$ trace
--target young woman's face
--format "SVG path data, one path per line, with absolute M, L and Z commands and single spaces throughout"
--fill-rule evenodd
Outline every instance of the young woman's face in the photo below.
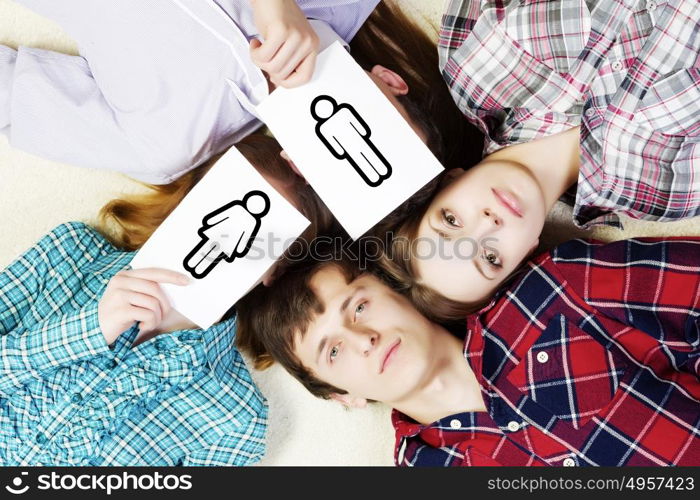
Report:
M 540 185 L 527 169 L 515 163 L 491 160 L 481 163 L 457 177 L 437 195 L 420 222 L 414 247 L 413 266 L 420 282 L 452 300 L 467 303 L 478 303 L 490 297 L 504 280 L 510 275 L 538 244 L 546 213 L 544 196 Z

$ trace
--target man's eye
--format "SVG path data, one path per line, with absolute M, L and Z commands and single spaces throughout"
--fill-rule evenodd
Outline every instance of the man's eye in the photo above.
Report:
M 366 302 L 363 302 L 356 306 L 354 314 L 353 321 L 357 320 L 359 315 L 363 314 L 366 308 Z
M 456 216 L 448 210 L 443 209 L 442 211 L 442 215 L 445 222 L 450 226 L 455 227 L 459 227 L 459 221 L 458 221 Z

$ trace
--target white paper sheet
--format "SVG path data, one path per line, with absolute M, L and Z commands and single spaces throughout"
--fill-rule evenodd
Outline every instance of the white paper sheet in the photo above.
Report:
M 314 76 L 309 83 L 294 89 L 278 88 L 257 107 L 258 113 L 290 156 L 298 168 L 351 237 L 357 239 L 442 171 L 443 167 L 377 86 L 339 43 L 335 43 L 319 55 Z
M 193 282 L 184 287 L 166 284 L 161 285 L 175 309 L 202 328 L 207 328 L 219 320 L 228 309 L 251 289 L 309 224 L 308 220 L 277 192 L 234 147 L 221 158 L 192 190 L 156 231 L 134 258 L 131 265 L 135 268 L 157 267 L 177 271 L 189 276 Z

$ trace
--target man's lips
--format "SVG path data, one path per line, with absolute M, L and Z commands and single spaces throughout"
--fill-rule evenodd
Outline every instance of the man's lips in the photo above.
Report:
M 393 356 L 398 349 L 401 342 L 401 340 L 399 339 L 393 343 L 387 350 L 383 358 L 379 374 L 383 373 L 387 365 L 390 363 Z
M 492 188 L 492 192 L 501 205 L 508 209 L 511 213 L 520 218 L 523 216 L 522 211 L 519 200 L 517 198 L 514 194 L 508 191 Z

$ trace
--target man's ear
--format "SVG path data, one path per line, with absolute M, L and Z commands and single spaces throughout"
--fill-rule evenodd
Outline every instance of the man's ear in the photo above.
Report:
M 333 393 L 330 398 L 340 403 L 344 406 L 350 408 L 365 408 L 367 405 L 367 399 L 354 397 L 347 394 L 343 394 Z
M 376 65 L 371 69 L 370 73 L 384 82 L 394 96 L 406 95 L 409 91 L 409 87 L 405 80 L 400 75 L 385 67 L 380 65 Z

